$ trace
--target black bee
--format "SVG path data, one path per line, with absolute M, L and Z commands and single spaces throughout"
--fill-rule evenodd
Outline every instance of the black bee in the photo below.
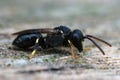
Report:
M 71 30 L 71 29 L 65 26 L 59 26 L 52 29 L 50 28 L 38 29 L 31 29 L 22 31 L 15 33 L 12 34 L 14 35 L 18 35 L 16 39 L 14 40 L 12 44 L 17 47 L 20 48 L 26 49 L 27 48 L 34 47 L 34 48 L 33 52 L 29 55 L 29 58 L 32 58 L 36 51 L 39 47 L 39 46 L 44 49 L 47 49 L 57 47 L 63 46 L 67 47 L 71 47 L 70 48 L 72 55 L 73 58 L 77 58 L 76 57 L 73 51 L 73 46 L 75 46 L 78 50 L 79 52 L 83 51 L 83 47 L 82 42 L 85 40 L 83 39 L 88 39 L 94 44 L 95 44 L 96 48 L 97 46 L 98 48 L 103 54 L 104 55 L 105 55 L 104 51 L 100 48 L 98 44 L 95 42 L 94 41 L 93 39 L 95 39 L 104 43 L 108 45 L 108 46 L 112 46 L 107 42 L 91 35 L 86 35 L 84 36 L 82 32 L 78 29 L 76 29 L 72 31 Z M 46 34 L 46 36 L 41 35 L 43 34 Z

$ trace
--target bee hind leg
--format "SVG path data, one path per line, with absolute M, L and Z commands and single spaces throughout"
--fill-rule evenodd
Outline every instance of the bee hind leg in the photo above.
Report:
M 29 60 L 30 59 L 34 56 L 36 52 L 39 47 L 39 43 L 38 45 L 39 41 L 39 38 L 37 38 L 34 46 L 34 50 L 31 52 L 32 53 L 28 55 Z

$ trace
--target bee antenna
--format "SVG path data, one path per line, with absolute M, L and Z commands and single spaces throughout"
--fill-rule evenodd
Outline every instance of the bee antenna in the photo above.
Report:
M 83 37 L 86 38 L 90 40 L 99 50 L 103 53 L 104 56 L 105 54 L 105 53 L 97 43 L 93 40 L 87 36 Z
M 102 42 L 111 47 L 112 45 L 107 42 L 103 40 L 98 38 L 91 35 L 87 35 L 84 37 L 88 38 L 92 38 Z

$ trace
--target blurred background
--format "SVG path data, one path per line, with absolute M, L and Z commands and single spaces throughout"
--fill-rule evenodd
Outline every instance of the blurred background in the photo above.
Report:
M 120 5 L 120 0 L 84 0 L 86 1 L 80 0 L 33 0 L 0 0 L 0 28 L 4 29 L 9 27 L 10 30 L 9 31 L 13 32 L 15 28 L 16 29 L 21 30 L 28 28 L 34 28 L 49 27 L 53 27 L 61 25 L 64 25 L 69 26 L 73 28 L 78 28 L 83 30 L 96 29 L 96 31 L 88 31 L 86 32 L 92 34 L 93 32 L 96 33 L 101 34 L 101 30 L 103 34 L 106 30 L 110 30 L 111 31 L 115 29 L 116 30 L 120 30 L 120 9 L 119 11 Z

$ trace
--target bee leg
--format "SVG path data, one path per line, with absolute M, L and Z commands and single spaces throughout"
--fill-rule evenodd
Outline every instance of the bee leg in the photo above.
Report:
M 83 52 L 86 52 L 90 50 L 90 48 L 85 48 L 84 47 Z
M 73 50 L 73 45 L 70 40 L 68 40 L 69 46 L 70 44 L 70 49 L 71 55 L 73 59 L 77 59 L 79 57 L 77 56 L 76 56 Z
M 38 41 L 39 43 L 39 38 L 37 38 L 34 46 L 34 49 L 31 54 L 28 55 L 28 58 L 31 59 L 35 54 L 39 46 Z

